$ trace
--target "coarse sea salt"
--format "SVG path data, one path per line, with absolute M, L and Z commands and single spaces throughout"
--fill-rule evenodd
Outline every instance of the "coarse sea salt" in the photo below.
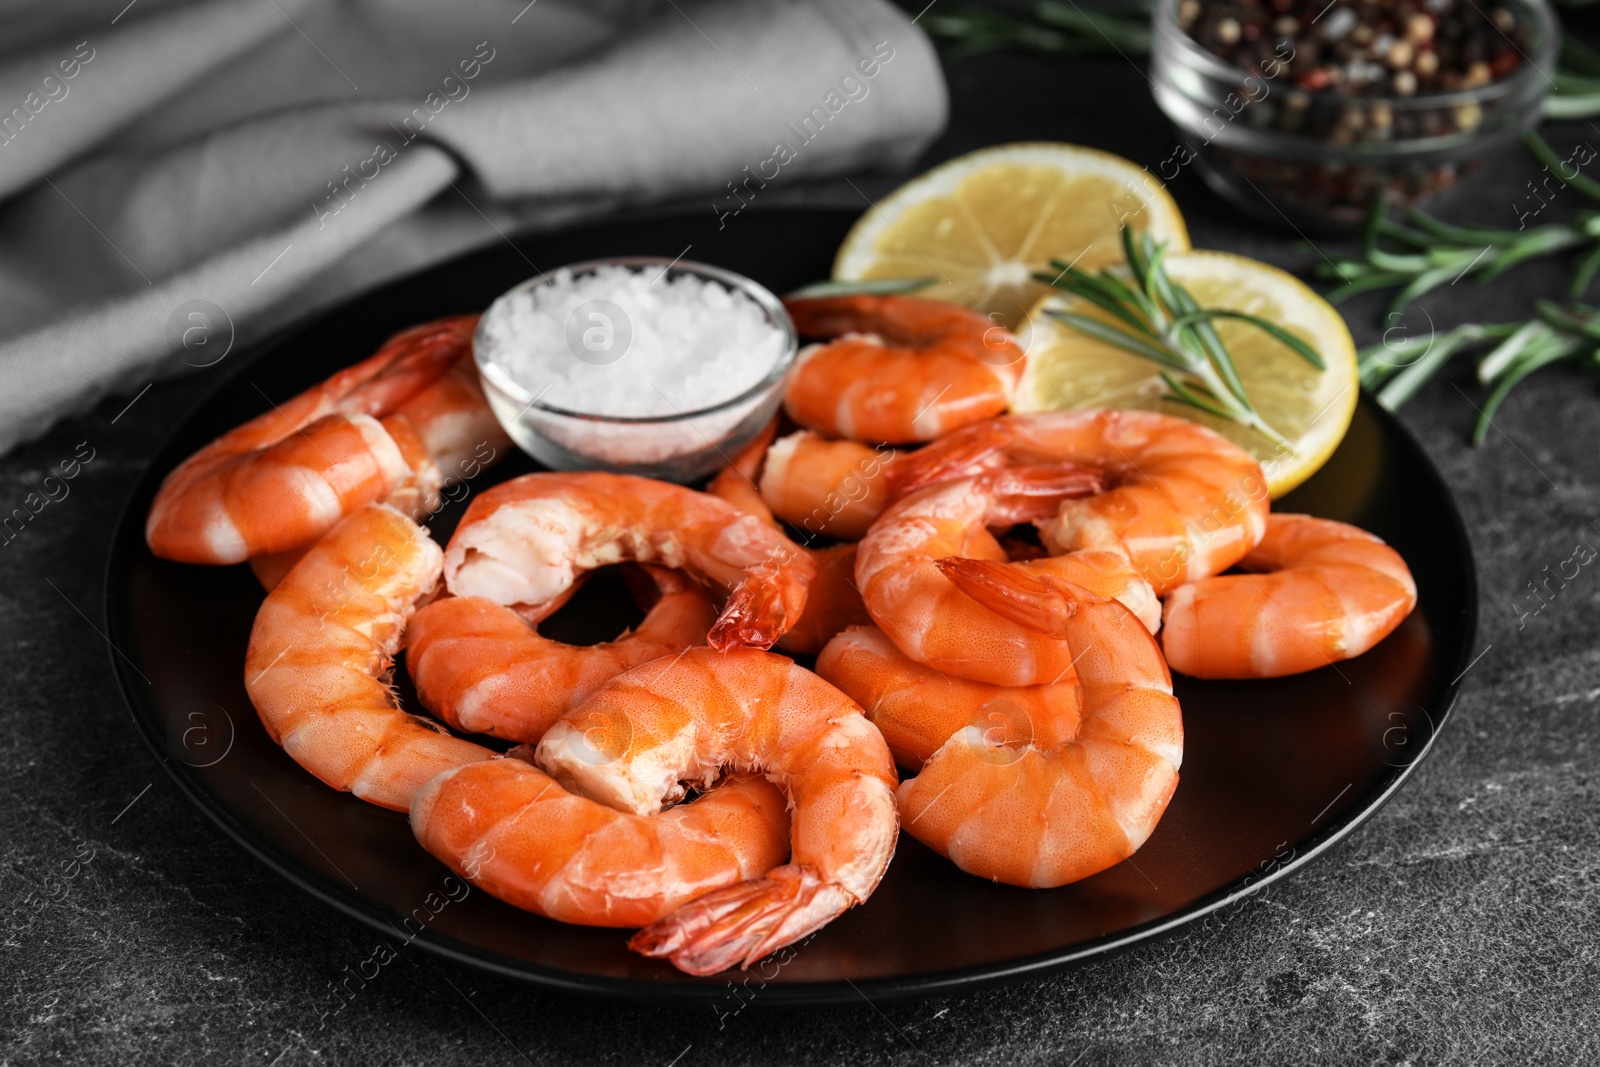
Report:
M 638 269 L 611 264 L 576 274 L 566 267 L 553 273 L 544 283 L 506 294 L 487 311 L 477 341 L 486 357 L 543 405 L 589 415 L 619 417 L 673 416 L 710 407 L 742 395 L 760 383 L 786 351 L 787 337 L 750 296 L 693 273 L 673 273 L 658 265 Z

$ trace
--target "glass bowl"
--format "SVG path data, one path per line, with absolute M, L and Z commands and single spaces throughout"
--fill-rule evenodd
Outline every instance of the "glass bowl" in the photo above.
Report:
M 784 337 L 778 357 L 755 384 L 735 396 L 664 415 L 621 416 L 571 410 L 544 401 L 494 359 L 493 345 L 486 342 L 486 327 L 509 298 L 552 281 L 547 273 L 523 282 L 498 298 L 484 315 L 475 337 L 474 356 L 490 407 L 511 438 L 542 465 L 557 470 L 602 470 L 650 477 L 686 484 L 702 480 L 726 465 L 771 420 L 781 402 L 784 379 L 798 351 L 798 333 L 779 299 L 766 288 L 736 273 L 696 262 L 644 256 L 590 260 L 563 268 L 576 277 L 612 266 L 661 271 L 666 278 L 692 274 L 750 298 Z
M 1529 25 L 1532 49 L 1506 78 L 1472 89 L 1405 96 L 1356 96 L 1333 90 L 1310 92 L 1293 84 L 1292 52 L 1287 70 L 1268 62 L 1260 75 L 1231 64 L 1209 51 L 1179 27 L 1179 0 L 1156 0 L 1150 77 L 1156 102 L 1175 127 L 1182 142 L 1158 167 L 1156 177 L 1169 181 L 1191 161 L 1211 188 L 1249 215 L 1277 224 L 1326 231 L 1358 227 L 1381 197 L 1397 206 L 1414 206 L 1452 186 L 1490 154 L 1511 143 L 1536 124 L 1549 83 L 1542 71 L 1554 69 L 1561 31 L 1546 0 L 1505 0 L 1501 3 Z

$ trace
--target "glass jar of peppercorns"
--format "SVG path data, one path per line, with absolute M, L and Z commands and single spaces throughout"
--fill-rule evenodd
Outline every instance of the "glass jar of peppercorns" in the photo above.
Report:
M 1244 210 L 1262 219 L 1305 229 L 1346 229 L 1360 224 L 1380 197 L 1395 205 L 1414 205 L 1455 184 L 1493 150 L 1516 138 L 1536 122 L 1559 45 L 1558 23 L 1544 0 L 1157 0 L 1151 77 L 1157 102 L 1178 130 L 1174 151 L 1153 170 L 1167 181 L 1192 162 L 1212 188 Z

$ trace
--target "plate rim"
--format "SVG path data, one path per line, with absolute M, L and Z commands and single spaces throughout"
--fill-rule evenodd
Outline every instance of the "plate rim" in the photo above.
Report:
M 1414 451 L 1446 504 L 1443 516 L 1464 563 L 1465 641 L 1454 665 L 1440 665 L 1457 673 L 1439 692 L 1436 707 L 1424 709 L 1432 725 L 1424 745 L 1356 800 L 1358 809 L 1349 817 L 1301 840 L 1306 849 L 1265 875 L 1245 874 L 1237 882 L 1168 915 L 1066 948 L 990 963 L 894 977 L 761 985 L 760 995 L 746 1001 L 768 1008 L 795 1008 L 948 995 L 1054 973 L 1154 940 L 1250 897 L 1301 870 L 1367 824 L 1390 801 L 1432 751 L 1457 702 L 1479 629 L 1478 567 L 1469 534 L 1453 492 L 1433 458 L 1399 418 L 1362 387 L 1357 403 Z M 310 872 L 235 821 L 231 809 L 208 794 L 174 762 L 153 722 L 157 712 L 133 684 L 136 669 L 116 645 L 121 630 L 114 607 L 114 578 L 126 555 L 130 522 L 142 537 L 143 517 L 134 513 L 159 483 L 154 459 L 165 454 L 194 418 L 247 371 L 287 341 L 348 310 L 351 305 L 435 271 L 445 271 L 498 248 L 485 246 L 383 283 L 288 326 L 269 331 L 243 351 L 246 356 L 176 420 L 133 485 L 118 514 L 102 576 L 101 620 L 108 638 L 106 652 L 126 710 L 150 752 L 189 801 L 239 847 L 275 874 L 311 897 L 391 940 L 397 935 L 384 908 Z M 729 995 L 723 984 L 667 983 L 578 973 L 507 957 L 425 928 L 407 941 L 438 958 L 544 988 L 623 1003 L 669 1005 L 712 1003 Z M 856 212 L 831 208 L 771 208 L 760 214 L 856 217 Z M 551 239 L 628 221 L 612 219 L 539 234 L 517 234 L 521 238 Z M 674 210 L 644 217 L 668 223 L 698 216 Z

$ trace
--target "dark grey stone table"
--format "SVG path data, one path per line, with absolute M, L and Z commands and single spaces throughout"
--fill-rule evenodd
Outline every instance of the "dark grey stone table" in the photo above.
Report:
M 917 1064 L 1594 1062 L 1600 1058 L 1600 627 L 1600 568 L 1586 566 L 1539 614 L 1523 616 L 1527 584 L 1586 544 L 1600 549 L 1599 375 L 1558 368 L 1531 378 L 1510 400 L 1483 448 L 1464 443 L 1480 397 L 1465 364 L 1441 375 L 1403 413 L 1454 489 L 1473 536 L 1482 586 L 1481 657 L 1469 671 L 1458 708 L 1430 758 L 1384 812 L 1329 856 L 1218 922 L 1061 974 L 956 998 L 786 1014 L 751 1008 L 720 1021 L 711 1010 L 645 1010 L 555 996 L 405 952 L 332 1016 L 329 988 L 373 951 L 375 935 L 279 881 L 227 840 L 181 797 L 136 736 L 113 681 L 98 616 L 109 531 L 128 489 L 163 435 L 213 383 L 203 374 L 111 400 L 0 461 L 0 512 L 20 504 L 53 466 L 92 453 L 68 488 L 0 551 L 0 644 L 7 661 L 0 697 L 0 1063 L 240 1063 L 274 1067 L 335 1063 L 731 1065 L 792 1063 Z M 1106 147 L 1153 166 L 1173 149 L 1139 72 L 1118 60 L 1077 64 L 1008 57 L 972 60 L 952 72 L 955 120 L 930 162 L 989 142 L 1058 138 Z M 1317 256 L 1294 237 L 1243 223 L 1187 174 L 1174 185 L 1198 246 L 1228 248 L 1293 267 Z M 1562 272 L 1534 266 L 1484 290 L 1462 282 L 1425 304 L 1435 323 L 1520 316 L 1534 295 L 1560 295 Z M 1457 197 L 1453 208 L 1514 226 L 1511 204 L 1535 168 L 1511 151 Z M 790 198 L 857 204 L 894 184 L 889 180 L 785 193 Z M 1347 309 L 1362 341 L 1375 339 L 1375 304 Z M 1576 125 L 1551 132 L 1558 147 L 1600 132 Z

